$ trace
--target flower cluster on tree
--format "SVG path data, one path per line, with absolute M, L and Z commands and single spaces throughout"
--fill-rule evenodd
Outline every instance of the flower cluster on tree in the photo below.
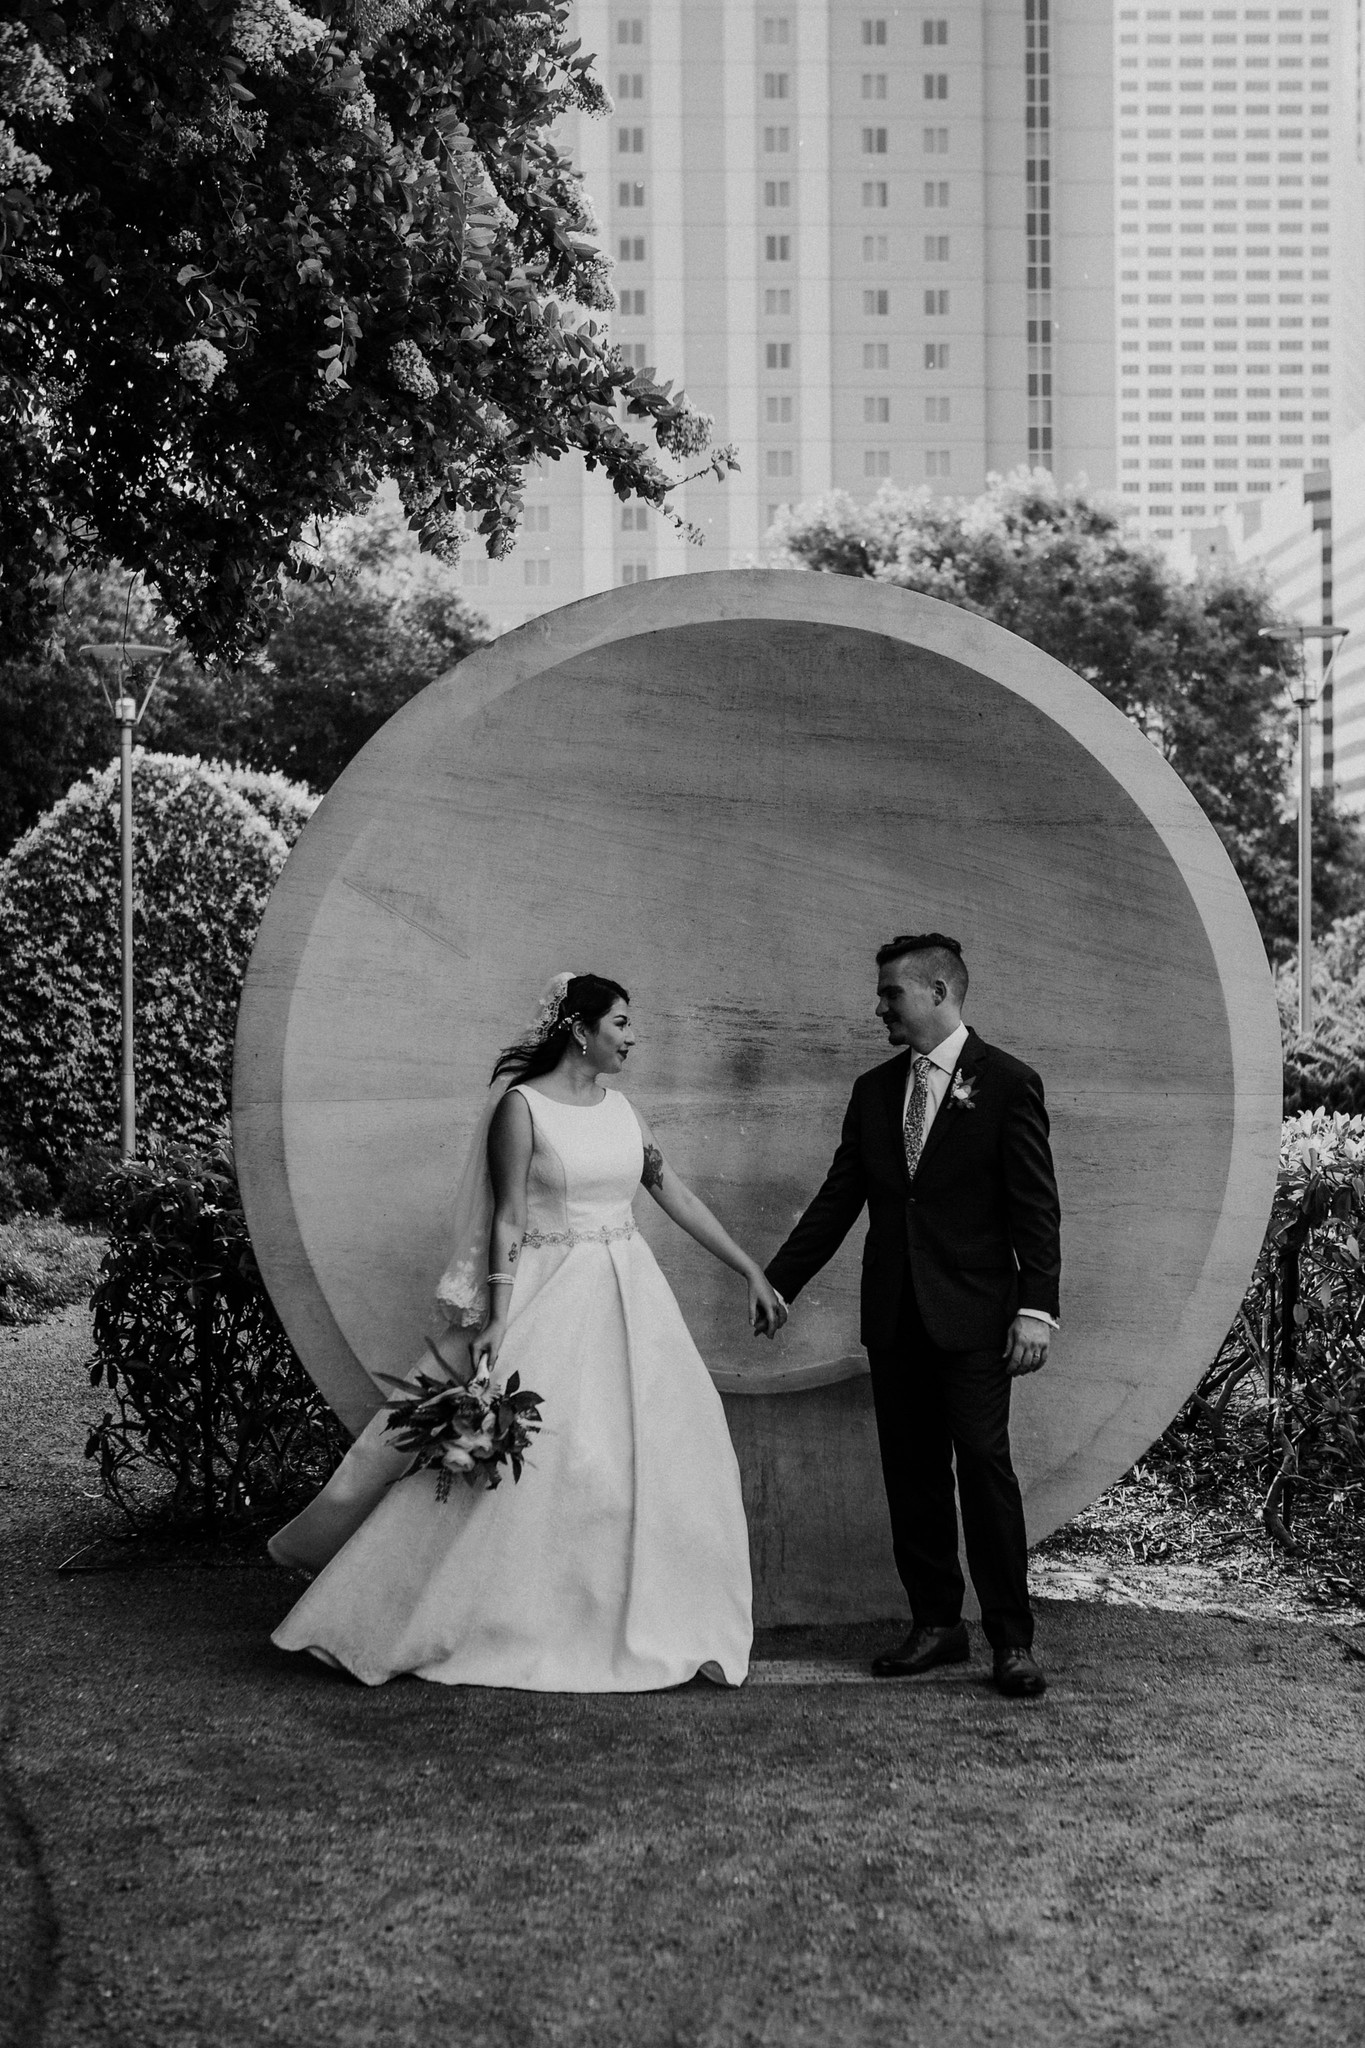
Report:
M 712 426 L 650 372 L 628 365 L 599 317 L 612 303 L 582 182 L 550 131 L 566 113 L 603 111 L 607 99 L 568 29 L 569 0 L 151 0 L 20 0 L 0 36 L 0 462 L 14 481 L 0 516 L 0 627 L 18 642 L 41 631 L 54 560 L 113 557 L 145 573 L 196 655 L 237 659 L 261 641 L 279 614 L 283 579 L 312 572 L 303 543 L 309 522 L 357 509 L 390 473 L 426 548 L 450 555 L 469 520 L 496 556 L 514 544 L 527 464 L 576 449 L 622 495 L 662 506 L 675 479 L 667 464 L 707 450 Z M 734 458 L 719 448 L 710 463 L 721 474 Z

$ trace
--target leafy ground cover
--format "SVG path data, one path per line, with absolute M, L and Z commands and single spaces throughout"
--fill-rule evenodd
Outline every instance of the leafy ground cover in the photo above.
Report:
M 295 1593 L 292 1581 L 249 1558 L 57 1577 L 53 1565 L 109 1528 L 79 1443 L 101 1396 L 82 1381 L 88 1323 L 73 1309 L 38 1328 L 0 1333 L 0 1425 L 7 1448 L 0 1500 L 0 1651 L 7 1741 L 0 1818 L 0 2041 L 7 2048 L 321 2048 L 456 2041 L 483 2048 L 825 2048 L 830 2044 L 1106 2044 L 1353 2043 L 1365 1988 L 1365 1766 L 1359 1740 L 1365 1633 L 1346 1626 L 1045 1601 L 1041 1635 L 1054 1686 L 1037 1706 L 1000 1701 L 975 1665 L 908 1688 L 815 1681 L 854 1677 L 882 1630 L 785 1631 L 764 1639 L 755 1683 L 736 1695 L 700 1685 L 646 1698 L 590 1699 L 453 1691 L 403 1681 L 372 1692 L 272 1649 L 267 1634 Z
M 60 1308 L 89 1300 L 104 1249 L 103 1237 L 87 1229 L 68 1225 L 60 1218 L 22 1213 L 0 1226 L 0 1325 L 35 1323 Z

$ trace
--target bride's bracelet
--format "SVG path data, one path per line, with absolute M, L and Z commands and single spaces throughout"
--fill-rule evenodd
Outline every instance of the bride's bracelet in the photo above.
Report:
M 514 1285 L 515 1276 L 511 1274 L 494 1272 L 490 1272 L 487 1276 L 488 1285 L 501 1284 Z

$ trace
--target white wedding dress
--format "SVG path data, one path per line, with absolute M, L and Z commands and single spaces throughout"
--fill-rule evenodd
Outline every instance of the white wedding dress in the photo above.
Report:
M 273 1642 L 341 1666 L 369 1685 L 406 1672 L 441 1683 L 571 1692 L 643 1691 L 677 1685 L 699 1674 L 736 1686 L 746 1678 L 752 1633 L 750 1564 L 738 1469 L 720 1401 L 666 1281 L 633 1221 L 631 1206 L 644 1167 L 640 1128 L 627 1100 L 610 1090 L 596 1105 L 569 1106 L 522 1085 L 534 1126 L 526 1234 L 495 1377 L 513 1374 L 542 1396 L 543 1423 L 520 1482 L 473 1490 L 456 1476 L 446 1502 L 437 1500 L 435 1471 L 405 1472 L 405 1460 L 385 1443 L 382 1411 L 357 1441 L 326 1490 L 270 1544 L 277 1561 L 324 1567 L 274 1633 Z

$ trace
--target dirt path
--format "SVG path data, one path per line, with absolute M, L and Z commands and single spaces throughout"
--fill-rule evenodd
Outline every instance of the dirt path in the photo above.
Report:
M 455 1691 L 403 1681 L 372 1692 L 270 1649 L 268 1631 L 293 1596 L 289 1581 L 263 1567 L 157 1569 L 59 1580 L 50 1567 L 100 1524 L 80 1459 L 77 1414 L 99 1400 L 79 1384 L 80 1318 L 0 1342 L 5 1539 L 0 1548 L 0 1656 L 10 1741 L 0 1877 L 2 2048 L 370 2048 L 370 2043 L 514 2048 L 923 2048 L 1358 2043 L 1365 2000 L 1365 1641 L 1344 1623 L 1156 1609 L 1100 1585 L 1097 1598 L 1043 1601 L 1041 1640 L 1054 1686 L 1039 1705 L 1007 1704 L 986 1685 L 983 1661 L 918 1685 L 885 1688 L 863 1676 L 878 1630 L 783 1631 L 760 1642 L 757 1682 L 734 1695 L 703 1685 L 632 1700 Z

